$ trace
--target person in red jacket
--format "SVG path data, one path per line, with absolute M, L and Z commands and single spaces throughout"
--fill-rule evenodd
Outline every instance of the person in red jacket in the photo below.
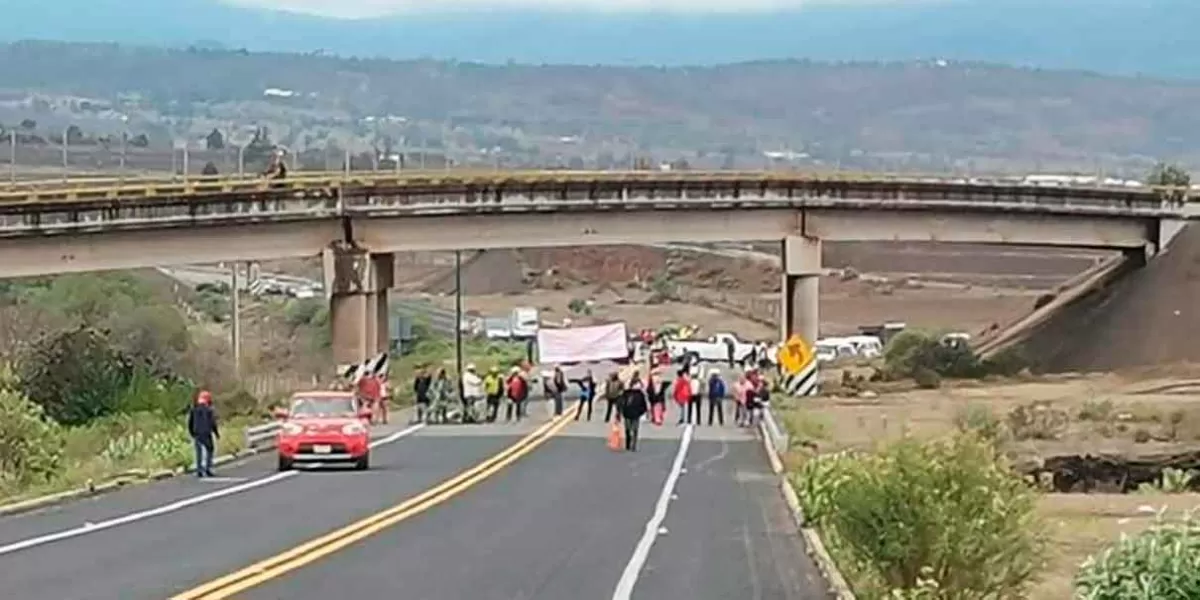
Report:
M 691 386 L 691 382 L 686 370 L 677 373 L 673 385 L 672 396 L 679 409 L 679 419 L 676 425 L 683 425 L 687 416 L 687 407 L 691 401 L 692 395 Z

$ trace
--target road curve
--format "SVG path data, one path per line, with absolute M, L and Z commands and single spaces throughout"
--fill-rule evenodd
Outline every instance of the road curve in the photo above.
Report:
M 830 596 L 803 549 L 758 440 L 734 428 L 649 427 L 638 453 L 614 453 L 604 448 L 602 423 L 572 424 L 509 466 L 455 495 L 340 550 L 260 581 L 230 596 L 240 598 L 326 599 L 339 596 L 380 598 L 579 599 L 637 598 L 703 600 L 734 597 L 821 600 Z M 535 426 L 525 426 L 429 427 L 375 449 L 371 472 L 303 472 L 240 491 L 235 489 L 274 476 L 270 459 L 253 460 L 220 473 L 234 480 L 213 482 L 182 478 L 130 489 L 33 513 L 0 519 L 0 575 L 6 599 L 160 600 L 175 596 L 409 500 L 509 448 Z M 6 552 L 16 542 L 232 489 L 234 493 L 114 527 Z

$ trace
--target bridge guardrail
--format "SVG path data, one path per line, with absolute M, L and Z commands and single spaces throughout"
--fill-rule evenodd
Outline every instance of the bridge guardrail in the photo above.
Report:
M 260 450 L 270 449 L 275 447 L 278 432 L 281 427 L 281 423 L 277 421 L 273 421 L 260 425 L 246 428 L 244 432 L 245 447 L 249 449 Z
M 835 183 L 871 183 L 910 184 L 915 186 L 940 184 L 982 188 L 989 187 L 1021 188 L 1048 194 L 1055 190 L 1093 190 L 1107 193 L 1149 197 L 1168 194 L 1188 194 L 1186 188 L 1145 186 L 1135 188 L 1102 182 L 1091 184 L 1068 183 L 1052 185 L 1029 183 L 1017 178 L 926 177 L 906 174 L 791 171 L 570 171 L 566 170 L 504 171 L 481 169 L 456 170 L 313 172 L 299 172 L 279 181 L 256 175 L 235 177 L 223 176 L 201 176 L 184 180 L 173 178 L 126 184 L 120 180 L 88 180 L 77 186 L 60 181 L 37 184 L 24 183 L 0 187 L 0 202 L 25 202 L 164 197 L 278 190 L 331 192 L 350 187 L 413 188 L 428 185 L 460 184 L 466 186 L 532 184 L 576 181 L 580 183 L 632 181 L 669 183 L 683 181 L 723 182 L 728 181 L 759 181 L 764 183 L 802 180 Z

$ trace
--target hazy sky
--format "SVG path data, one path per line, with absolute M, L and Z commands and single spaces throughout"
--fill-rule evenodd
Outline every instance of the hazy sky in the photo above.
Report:
M 568 10 L 574 8 L 617 12 L 630 11 L 731 12 L 793 8 L 812 3 L 889 2 L 897 0 L 437 0 L 433 2 L 412 0 L 225 0 L 231 3 L 281 9 L 340 17 L 367 17 L 415 11 L 442 10 L 475 10 L 491 8 L 523 8 Z

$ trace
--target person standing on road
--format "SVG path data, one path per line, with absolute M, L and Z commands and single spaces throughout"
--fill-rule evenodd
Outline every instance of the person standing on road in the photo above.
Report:
M 672 396 L 679 410 L 679 418 L 676 425 L 682 426 L 688 418 L 688 413 L 687 408 L 692 396 L 690 379 L 686 370 L 680 370 L 676 375 L 673 386 Z
M 432 402 L 433 422 L 438 423 L 446 423 L 448 420 L 448 402 L 451 392 L 451 386 L 446 369 L 442 367 L 438 369 L 436 377 L 433 380 L 430 389 L 430 395 Z
M 705 381 L 702 375 L 701 368 L 698 366 L 688 374 L 689 381 L 690 395 L 687 408 L 687 422 L 699 425 L 702 423 L 702 407 L 705 385 Z
M 487 406 L 487 410 L 486 421 L 493 424 L 498 418 L 499 405 L 503 390 L 504 384 L 498 367 L 494 366 L 489 369 L 488 373 L 483 380 L 483 390 L 485 395 Z
M 475 364 L 468 364 L 466 367 L 462 376 L 462 412 L 461 423 L 475 423 L 475 405 L 483 396 L 483 380 L 478 376 Z
M 584 377 L 574 381 L 580 386 L 580 398 L 574 420 L 578 421 L 582 415 L 585 404 L 587 408 L 587 420 L 590 422 L 593 410 L 593 403 L 596 392 L 596 383 L 591 369 L 588 369 Z
M 735 364 L 736 345 L 732 338 L 727 337 L 724 342 L 726 347 L 727 361 L 729 368 L 734 368 Z
M 668 382 L 655 372 L 651 371 L 647 376 L 646 385 L 646 390 L 652 422 L 656 425 L 662 425 L 663 417 L 665 413 L 666 396 L 667 392 Z
M 553 401 L 553 413 L 556 417 L 562 415 L 565 409 L 564 405 L 565 395 L 568 389 L 568 385 L 566 380 L 565 375 L 560 366 L 555 366 L 551 380 L 548 389 Z
M 625 440 L 625 449 L 636 453 L 641 419 L 648 412 L 648 405 L 646 392 L 640 381 L 632 380 L 630 386 L 624 393 L 620 403 L 620 411 L 624 420 Z
M 213 477 L 213 468 L 215 440 L 220 438 L 216 414 L 211 405 L 212 401 L 210 392 L 202 390 L 198 393 L 195 404 L 191 408 L 188 415 L 188 430 L 194 442 L 197 477 Z
M 506 384 L 506 394 L 509 400 L 506 410 L 506 422 L 513 422 L 515 412 L 515 419 L 518 423 L 524 415 L 524 403 L 529 394 L 528 383 L 525 379 L 519 367 L 513 367 L 510 372 Z
M 725 383 L 718 371 L 715 368 L 711 373 L 708 381 L 707 392 L 709 402 L 708 419 L 708 425 L 712 426 L 714 422 L 714 413 L 722 427 L 724 424 L 723 407 L 723 403 L 726 393 L 726 388 Z
M 432 379 L 426 366 L 421 366 L 418 371 L 413 381 L 413 392 L 416 404 L 416 418 L 414 423 L 425 422 L 429 422 L 431 415 L 429 414 L 431 401 L 430 390 L 432 383 Z
M 624 393 L 624 386 L 620 378 L 619 372 L 612 372 L 608 378 L 605 387 L 606 409 L 605 418 L 605 422 L 611 422 L 614 417 L 614 412 L 617 412 L 616 417 L 620 416 L 618 408 L 618 404 Z

